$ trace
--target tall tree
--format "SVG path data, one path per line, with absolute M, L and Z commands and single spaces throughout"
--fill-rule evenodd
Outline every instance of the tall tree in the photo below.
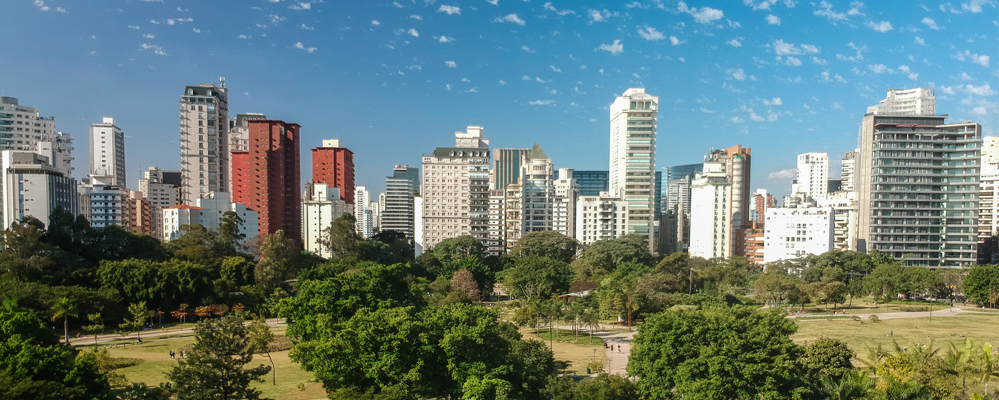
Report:
M 518 239 L 516 245 L 510 249 L 509 254 L 522 257 L 531 255 L 545 257 L 567 263 L 571 263 L 576 256 L 580 246 L 575 239 L 554 231 L 536 231 L 527 234 Z
M 286 237 L 282 229 L 266 237 L 260 247 L 260 259 L 254 271 L 254 281 L 269 291 L 275 289 L 285 280 L 293 278 L 297 272 L 297 263 L 296 258 L 298 254 L 293 241 Z
M 129 305 L 128 309 L 130 317 L 125 319 L 119 326 L 122 328 L 131 328 L 132 330 L 137 332 L 137 338 L 141 341 L 141 331 L 149 317 L 149 311 L 146 306 L 146 302 L 133 303 Z
M 276 368 L 271 353 L 272 347 L 271 343 L 274 339 L 274 336 L 266 322 L 258 319 L 253 321 L 249 327 L 249 336 L 251 345 L 256 353 L 261 353 L 267 356 L 271 364 L 272 380 L 272 384 L 276 386 Z
M 565 262 L 533 255 L 516 259 L 514 267 L 506 270 L 501 273 L 503 281 L 509 291 L 516 296 L 535 298 L 539 297 L 546 298 L 553 294 L 562 294 L 566 292 L 572 283 L 574 274 Z
M 263 376 L 270 372 L 270 367 L 261 364 L 255 367 L 247 367 L 253 360 L 254 349 L 248 336 L 248 329 L 238 315 L 231 314 L 218 319 L 210 319 L 199 322 L 195 329 L 195 342 L 192 348 L 168 374 L 168 378 L 175 384 L 175 394 L 179 399 L 203 400 L 260 399 L 260 391 L 250 387 L 251 381 L 263 382 Z
M 22 222 L 15 222 L 6 230 L 1 233 L 3 249 L 0 253 L 0 271 L 1 271 L 19 281 L 32 280 L 48 270 L 54 263 L 50 258 L 53 248 L 42 240 L 44 225 L 35 218 L 26 217 Z
M 324 234 L 324 237 L 321 244 L 337 257 L 343 257 L 357 254 L 359 242 L 363 240 L 356 232 L 356 219 L 351 213 L 346 213 L 334 221 Z
M 215 247 L 218 254 L 225 256 L 235 256 L 247 250 L 243 244 L 246 239 L 246 235 L 242 231 L 245 222 L 236 212 L 230 211 L 226 211 L 219 222 L 218 241 Z
M 461 269 L 454 274 L 450 281 L 451 290 L 453 290 L 461 292 L 468 296 L 472 301 L 479 301 L 481 298 L 478 284 L 474 278 L 471 272 L 466 269 Z
M 466 235 L 454 238 L 445 239 L 431 249 L 433 256 L 443 264 L 461 261 L 467 258 L 476 257 L 481 260 L 485 259 L 485 246 L 475 237 Z
M 96 313 L 92 314 L 88 314 L 88 319 L 90 324 L 80 327 L 86 332 L 94 334 L 95 340 L 95 346 L 97 345 L 98 335 L 102 333 L 106 329 L 101 313 Z
M 626 303 L 627 321 L 630 332 L 632 325 L 632 313 L 636 306 L 635 301 L 639 291 L 639 285 L 642 278 L 650 274 L 653 270 L 649 267 L 638 263 L 627 262 L 618 267 L 603 283 L 602 289 L 612 291 L 619 293 L 625 298 Z
M 598 241 L 586 247 L 577 260 L 573 261 L 572 266 L 579 280 L 597 280 L 608 274 L 625 262 L 633 262 L 653 267 L 655 259 L 649 252 L 647 243 L 644 236 L 638 235 L 626 235 L 620 238 Z
M 64 333 L 63 337 L 68 345 L 69 341 L 68 328 L 68 317 L 78 317 L 78 309 L 73 301 L 64 297 L 59 300 L 52 308 L 52 321 L 62 319 L 64 323 Z

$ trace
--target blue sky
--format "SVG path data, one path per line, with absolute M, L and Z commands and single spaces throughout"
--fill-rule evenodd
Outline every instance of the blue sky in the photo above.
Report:
M 231 113 L 256 112 L 302 125 L 303 182 L 311 176 L 309 149 L 325 138 L 340 138 L 355 154 L 357 183 L 381 192 L 394 164 L 420 165 L 420 155 L 453 143 L 453 132 L 469 125 L 483 125 L 493 147 L 529 147 L 538 142 L 559 168 L 607 169 L 608 103 L 629 87 L 641 87 L 660 97 L 658 166 L 698 163 L 709 149 L 741 144 L 754 149 L 752 187 L 788 193 L 797 153 L 829 152 L 835 177 L 843 154 L 856 146 L 858 124 L 867 106 L 877 103 L 889 88 L 934 87 L 938 113 L 948 113 L 953 121 L 976 120 L 990 136 L 996 132 L 997 29 L 995 0 L 957 0 L 949 2 L 891 1 L 874 2 L 775 0 L 593 2 L 589 1 L 455 0 L 357 1 L 231 0 L 202 1 L 0 0 L 6 18 L 0 26 L 0 90 L 57 119 L 58 129 L 75 135 L 77 176 L 87 174 L 88 125 L 111 115 L 125 132 L 129 182 L 134 189 L 140 171 L 151 165 L 179 169 L 178 99 L 185 85 L 227 79 Z

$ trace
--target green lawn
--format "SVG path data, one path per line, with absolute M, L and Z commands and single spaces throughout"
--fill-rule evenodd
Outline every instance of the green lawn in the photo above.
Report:
M 545 329 L 541 329 L 537 334 L 538 337 L 545 341 L 550 341 L 553 336 L 555 336 L 555 341 L 557 342 L 597 346 L 603 346 L 603 340 L 595 335 L 590 339 L 589 331 L 583 330 L 579 330 L 578 336 L 574 337 L 572 331 L 567 329 L 561 329 L 553 330 L 554 335 L 549 335 L 549 330 Z

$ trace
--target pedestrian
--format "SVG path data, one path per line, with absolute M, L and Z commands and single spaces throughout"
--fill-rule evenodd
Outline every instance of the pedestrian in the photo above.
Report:
M 169 352 L 169 355 L 171 359 L 175 359 L 175 354 L 171 349 Z
M 890 331 L 890 337 L 893 337 L 893 331 Z
M 182 358 L 184 358 L 184 353 L 185 352 L 181 351 L 179 353 L 180 358 L 184 359 Z
M 618 349 L 618 353 L 621 353 L 621 348 L 619 347 L 621 347 L 619 344 Z
M 614 347 L 614 346 L 612 343 L 610 346 L 610 349 L 613 353 Z

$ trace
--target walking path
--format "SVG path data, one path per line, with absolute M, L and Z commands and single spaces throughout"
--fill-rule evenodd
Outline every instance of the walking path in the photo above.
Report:
M 789 318 L 811 318 L 834 317 L 858 315 L 865 320 L 869 319 L 869 315 L 875 315 L 881 320 L 918 318 L 931 317 L 951 317 L 963 314 L 975 314 L 977 312 L 958 307 L 951 308 L 938 310 L 930 312 L 898 312 L 876 313 L 865 312 L 868 310 L 847 310 L 846 314 L 828 315 L 812 315 L 808 314 L 794 315 L 789 316 Z
M 134 331 L 125 336 L 116 333 L 97 335 L 96 345 L 105 344 L 109 345 L 120 344 L 132 344 L 138 339 Z M 181 336 L 193 334 L 193 326 L 189 328 L 175 329 L 157 329 L 142 331 L 140 336 L 144 338 L 171 336 Z M 70 344 L 74 346 L 91 346 L 95 345 L 94 335 L 77 337 L 70 338 Z M 276 327 L 285 325 L 285 323 L 277 319 L 267 320 L 267 325 L 271 327 Z M 248 325 L 250 322 L 243 322 Z

